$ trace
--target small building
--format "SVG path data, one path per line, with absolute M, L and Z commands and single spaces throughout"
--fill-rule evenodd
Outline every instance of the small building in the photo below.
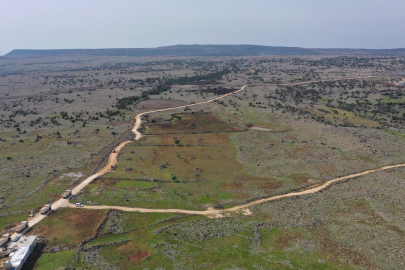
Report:
M 2 266 L 4 270 L 20 270 L 30 255 L 33 251 L 37 243 L 38 239 L 37 235 L 30 235 L 28 236 L 21 236 L 18 242 L 14 242 L 8 246 L 6 254 L 8 254 L 8 257 L 2 258 L 0 260 L 1 263 L 0 270 Z

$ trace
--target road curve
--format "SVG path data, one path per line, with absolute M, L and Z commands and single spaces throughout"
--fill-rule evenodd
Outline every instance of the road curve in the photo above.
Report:
M 213 102 L 213 101 L 221 99 L 228 96 L 244 90 L 247 86 L 248 85 L 243 85 L 239 90 L 226 94 L 220 96 L 216 98 L 206 101 L 198 103 L 186 105 L 175 107 L 145 112 L 141 113 L 136 116 L 136 121 L 134 127 L 132 131 L 135 135 L 135 140 L 141 139 L 142 135 L 138 130 L 140 127 L 142 122 L 141 119 L 142 116 L 147 114 L 172 110 L 182 108 L 190 107 L 209 103 Z
M 110 171 L 111 171 L 111 167 L 117 164 L 117 158 L 118 154 L 123 147 L 132 141 L 125 141 L 118 145 L 110 155 L 109 159 L 106 165 L 98 172 L 92 175 L 87 178 L 77 186 L 71 190 L 73 195 L 77 194 L 84 188 L 89 184 L 96 178 Z M 28 226 L 33 227 L 47 217 L 47 215 L 43 215 L 38 212 L 34 217 L 28 220 Z M 67 207 L 69 204 L 69 200 L 61 198 L 60 199 L 51 204 L 51 209 L 56 210 L 60 208 Z M 19 233 L 14 233 L 12 236 L 12 240 L 17 236 L 23 235 Z
M 76 195 L 95 179 L 100 176 L 101 176 L 110 171 L 111 171 L 111 167 L 117 164 L 117 158 L 120 151 L 125 145 L 132 141 L 126 141 L 118 145 L 110 155 L 108 162 L 101 170 L 87 178 L 77 186 L 72 189 L 72 195 Z M 198 103 L 165 109 L 150 111 L 138 114 L 135 118 L 135 124 L 132 131 L 135 135 L 135 140 L 139 140 L 143 135 L 138 131 L 142 123 L 141 117 L 146 114 L 157 112 L 165 111 L 188 107 L 195 106 L 212 102 L 233 94 L 244 90 L 247 85 L 244 85 L 238 90 L 218 97 L 210 100 Z M 60 208 L 71 206 L 68 200 L 62 198 L 51 204 L 52 210 L 56 210 Z M 47 217 L 47 215 L 43 215 L 38 212 L 34 217 L 28 220 L 28 226 L 33 227 Z M 15 233 L 11 238 L 14 239 L 19 234 Z M 115 208 L 112 205 L 111 209 Z

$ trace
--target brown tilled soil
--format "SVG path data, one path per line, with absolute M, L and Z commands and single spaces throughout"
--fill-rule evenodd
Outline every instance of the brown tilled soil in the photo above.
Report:
M 130 262 L 133 266 L 134 265 L 140 266 L 142 260 L 153 255 L 153 253 L 149 251 L 141 249 L 143 248 L 139 246 L 138 246 L 131 242 L 129 243 L 124 245 L 117 248 L 116 251 L 125 257 L 128 258 L 129 262 L 125 262 L 123 261 L 121 265 L 122 266 L 127 266 L 126 264 Z
M 140 251 L 139 251 L 135 253 L 130 255 L 129 257 L 132 263 L 133 262 L 137 262 L 141 261 L 146 258 L 154 254 L 152 252 L 144 251 L 146 250 L 142 250 Z
M 221 186 L 224 190 L 240 190 L 244 189 L 244 185 L 241 183 L 222 183 Z
M 282 182 L 266 182 L 268 183 L 264 183 L 260 185 L 260 187 L 266 190 L 274 190 L 280 188 L 281 188 L 282 184 Z
M 51 220 L 46 224 L 40 224 L 33 229 L 33 233 L 46 238 L 47 239 L 54 240 L 54 245 L 61 241 L 63 245 L 64 244 L 76 245 L 80 241 L 88 238 L 92 235 L 95 228 L 100 222 L 104 215 L 105 211 L 83 211 L 83 209 L 71 209 L 70 211 L 66 211 L 62 214 L 57 214 L 52 216 Z
M 188 105 L 186 102 L 178 100 L 158 99 L 150 99 L 148 100 L 144 100 L 134 105 L 135 110 L 136 109 L 163 109 L 181 106 Z

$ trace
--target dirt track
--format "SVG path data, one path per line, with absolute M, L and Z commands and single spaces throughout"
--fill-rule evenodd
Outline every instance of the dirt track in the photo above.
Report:
M 282 195 L 279 195 L 268 198 L 255 201 L 242 205 L 222 210 L 210 208 L 204 211 L 200 211 L 177 209 L 155 209 L 135 208 L 116 206 L 83 206 L 87 209 L 115 209 L 124 211 L 143 212 L 156 212 L 179 213 L 204 215 L 211 218 L 216 218 L 223 217 L 230 214 L 232 212 L 240 212 L 246 215 L 252 214 L 248 208 L 255 205 L 288 197 L 301 196 L 318 192 L 328 187 L 334 183 L 373 173 L 378 171 L 401 167 L 405 167 L 405 164 L 399 164 L 397 165 L 387 166 L 333 179 L 317 187 L 299 192 L 294 192 Z M 72 194 L 77 194 L 96 178 L 110 171 L 112 166 L 116 165 L 117 161 L 117 156 L 122 148 L 132 141 L 125 141 L 115 148 L 115 151 L 110 156 L 107 165 L 95 174 L 87 178 L 72 190 Z M 135 140 L 139 140 L 143 135 L 138 131 L 142 123 L 142 115 L 171 110 L 205 104 L 215 101 L 244 90 L 248 85 L 244 85 L 237 91 L 223 95 L 213 99 L 203 102 L 170 108 L 150 111 L 141 113 L 136 116 L 135 124 L 132 131 L 135 135 Z M 354 79 L 371 78 L 376 76 L 368 76 L 366 77 L 362 77 L 338 79 L 304 82 L 289 84 L 256 84 L 251 86 L 271 85 L 278 86 L 276 85 L 287 86 L 298 85 L 324 81 L 333 81 Z M 70 204 L 68 200 L 62 198 L 52 204 L 52 209 L 56 210 L 62 207 L 75 207 L 75 204 Z M 45 218 L 47 216 L 37 213 L 33 218 L 29 220 L 29 226 L 33 227 Z M 14 234 L 13 238 L 19 234 Z
M 286 194 L 274 196 L 268 198 L 255 201 L 245 204 L 226 209 L 220 210 L 209 208 L 203 211 L 192 210 L 176 209 L 158 209 L 136 208 L 116 206 L 108 206 L 104 205 L 100 206 L 84 206 L 84 208 L 89 209 L 113 209 L 130 212 L 153 213 L 179 213 L 199 215 L 204 215 L 211 218 L 218 218 L 223 217 L 229 215 L 233 212 L 237 212 L 241 213 L 245 215 L 251 215 L 252 213 L 248 208 L 252 206 L 267 202 L 289 197 L 293 197 L 306 195 L 315 193 L 325 189 L 335 183 L 351 179 L 373 173 L 390 169 L 401 167 L 405 167 L 405 164 L 399 164 L 397 165 L 387 166 L 376 169 L 368 170 L 363 172 L 350 175 L 333 179 L 317 187 L 310 189 L 298 192 L 294 192 Z M 75 204 L 68 204 L 67 207 L 75 207 Z
M 132 130 L 136 136 L 135 139 L 136 140 L 140 139 L 142 136 L 142 135 L 138 130 L 141 124 L 142 123 L 141 118 L 143 115 L 153 113 L 171 110 L 182 108 L 195 106 L 203 104 L 206 104 L 223 98 L 229 95 L 242 91 L 246 88 L 247 85 L 243 85 L 242 88 L 238 90 L 231 93 L 229 93 L 207 101 L 194 104 L 185 105 L 171 108 L 162 109 L 144 112 L 137 115 L 136 117 L 136 121 L 133 129 Z
M 132 141 L 125 141 L 118 145 L 110 155 L 108 162 L 105 167 L 95 174 L 94 174 L 87 178 L 72 190 L 72 194 L 77 194 L 84 188 L 89 184 L 96 178 L 110 171 L 111 171 L 111 167 L 117 164 L 117 160 L 118 154 L 123 147 Z M 61 198 L 55 202 L 51 206 L 52 210 L 56 210 L 63 207 L 67 207 L 69 204 L 69 200 Z M 37 213 L 33 218 L 28 220 L 29 222 L 28 226 L 33 227 L 44 219 L 48 215 L 44 215 Z M 15 232 L 12 237 L 13 240 L 17 235 L 22 235 Z
M 98 172 L 92 175 L 87 178 L 72 190 L 72 195 L 78 194 L 82 190 L 96 178 L 110 171 L 111 171 L 111 167 L 117 164 L 117 158 L 120 151 L 125 145 L 132 141 L 126 141 L 118 145 L 110 155 L 108 162 L 105 167 Z M 180 106 L 172 108 L 162 109 L 150 111 L 138 114 L 135 119 L 136 121 L 134 127 L 132 131 L 135 135 L 135 140 L 139 140 L 143 135 L 138 131 L 142 123 L 141 117 L 146 114 L 188 107 L 209 103 L 227 96 L 245 89 L 246 85 L 245 84 L 242 88 L 234 92 L 226 94 L 210 100 L 203 102 L 199 103 Z M 67 199 L 62 198 L 54 202 L 51 206 L 52 210 L 56 210 L 63 207 L 70 207 L 72 206 Z M 42 215 L 38 213 L 31 219 L 29 219 L 29 227 L 33 227 L 44 219 L 48 215 Z M 170 209 L 151 209 L 151 211 L 170 212 Z M 112 206 L 106 207 L 102 209 L 117 209 L 116 207 Z M 14 240 L 14 237 L 21 234 L 14 233 L 12 237 Z M 173 210 L 176 212 L 180 211 L 187 212 L 187 210 Z M 127 209 L 122 211 L 128 211 Z
M 272 197 L 255 201 L 242 205 L 230 208 L 223 211 L 237 211 L 248 207 L 266 202 L 275 200 L 288 197 L 292 197 L 306 195 L 315 193 L 325 189 L 335 183 L 351 179 L 373 173 L 401 167 L 405 167 L 405 163 L 401 164 L 381 167 L 382 168 L 373 169 L 358 173 L 342 177 L 337 178 L 330 180 L 323 184 L 317 187 L 298 192 L 294 192 L 286 194 L 274 196 Z

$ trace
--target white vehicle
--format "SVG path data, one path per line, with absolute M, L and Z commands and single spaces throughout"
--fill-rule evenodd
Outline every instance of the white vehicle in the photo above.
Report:
M 67 199 L 71 194 L 71 190 L 67 190 L 62 194 L 62 198 Z
M 50 210 L 51 212 L 51 204 L 46 204 L 41 208 L 40 212 L 42 215 L 46 215 Z
M 20 233 L 25 230 L 28 226 L 28 221 L 22 221 L 19 226 L 16 227 L 15 231 L 18 233 Z
M 9 234 L 4 234 L 4 235 L 0 237 L 0 246 L 2 246 L 6 243 L 11 239 L 11 235 Z
M 75 203 L 75 206 L 78 207 L 83 207 L 85 206 L 81 203 Z

